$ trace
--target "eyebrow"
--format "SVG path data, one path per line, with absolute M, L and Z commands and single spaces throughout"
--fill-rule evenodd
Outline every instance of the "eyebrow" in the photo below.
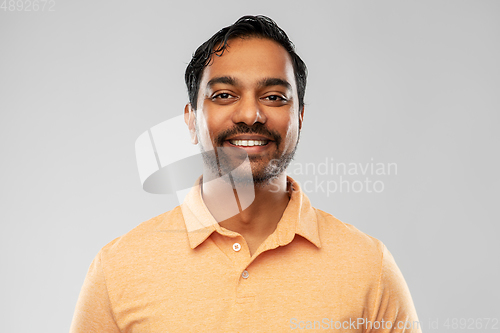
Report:
M 261 87 L 280 86 L 284 87 L 290 91 L 292 91 L 292 87 L 290 83 L 287 81 L 283 79 L 279 78 L 266 78 L 260 81 L 259 81 L 258 85 Z
M 213 85 L 218 84 L 226 84 L 236 86 L 238 82 L 235 78 L 228 76 L 223 76 L 219 77 L 215 77 L 208 81 L 207 85 L 206 86 L 207 89 L 212 87 Z
M 281 86 L 291 91 L 292 91 L 292 87 L 290 83 L 284 79 L 278 78 L 274 78 L 265 78 L 259 81 L 258 84 L 259 87 Z M 239 81 L 233 77 L 229 76 L 223 76 L 219 77 L 215 77 L 208 81 L 207 86 L 206 84 L 207 89 L 211 87 L 216 84 L 226 84 L 236 86 L 239 84 Z

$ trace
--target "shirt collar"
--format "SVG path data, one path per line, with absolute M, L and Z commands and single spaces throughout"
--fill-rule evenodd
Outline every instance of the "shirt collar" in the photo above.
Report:
M 270 236 L 275 238 L 277 246 L 283 246 L 291 242 L 296 234 L 305 238 L 319 248 L 322 247 L 319 236 L 316 210 L 312 207 L 308 198 L 303 192 L 297 182 L 287 175 L 287 181 L 290 186 L 290 200 L 274 233 Z M 181 206 L 182 211 L 187 230 L 190 247 L 193 249 L 205 241 L 214 231 L 225 234 L 214 218 L 210 213 L 203 201 L 201 193 L 201 185 L 202 177 L 200 176 L 190 190 Z

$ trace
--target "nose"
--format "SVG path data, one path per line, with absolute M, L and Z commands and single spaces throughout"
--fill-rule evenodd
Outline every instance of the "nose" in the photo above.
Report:
M 263 124 L 265 123 L 267 119 L 264 112 L 261 107 L 257 98 L 249 96 L 243 96 L 240 100 L 235 111 L 232 116 L 232 119 L 235 124 L 242 122 L 249 126 L 251 126 L 256 123 L 259 122 Z

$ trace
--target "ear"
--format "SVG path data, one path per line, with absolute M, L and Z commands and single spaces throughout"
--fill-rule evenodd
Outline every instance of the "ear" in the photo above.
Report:
M 191 142 L 195 145 L 198 143 L 198 139 L 196 133 L 196 116 L 194 111 L 190 103 L 189 103 L 185 105 L 184 115 L 184 119 L 186 124 L 187 124 L 190 134 L 191 138 Z
M 300 110 L 299 119 L 299 130 L 301 130 L 303 121 L 304 111 L 304 107 L 303 105 L 301 112 Z

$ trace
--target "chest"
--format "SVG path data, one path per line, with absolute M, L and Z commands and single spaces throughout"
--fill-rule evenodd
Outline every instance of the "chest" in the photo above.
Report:
M 237 332 L 279 332 L 309 327 L 324 328 L 347 318 L 362 318 L 370 302 L 370 293 L 375 287 L 357 265 L 348 265 L 338 258 L 322 255 L 310 246 L 267 251 L 249 263 L 244 260 L 236 260 L 220 251 L 208 252 L 201 256 L 174 260 L 156 258 L 147 266 L 130 268 L 126 273 L 126 284 L 116 285 L 110 284 L 110 296 L 116 319 L 123 332 L 214 332 L 218 331 Z

